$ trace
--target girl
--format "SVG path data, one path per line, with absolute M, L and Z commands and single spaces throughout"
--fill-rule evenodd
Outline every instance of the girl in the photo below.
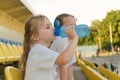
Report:
M 72 80 L 73 78 L 73 68 L 72 64 L 76 61 L 75 56 L 75 54 L 72 59 L 69 63 L 70 64 L 64 65 L 60 65 L 57 71 L 60 75 L 60 80 Z M 59 52 L 60 53 L 64 51 L 68 46 L 70 41 L 69 38 L 61 38 L 59 35 L 53 42 L 50 48 L 55 51 Z M 68 26 L 66 27 L 70 26 L 74 26 L 73 27 L 76 25 L 76 21 L 75 17 L 69 14 L 64 13 L 59 15 L 58 15 L 55 20 L 58 20 L 60 24 L 60 28 L 62 26 Z M 58 76 L 59 78 L 59 75 Z
M 20 61 L 20 66 L 19 66 L 21 71 L 23 75 L 23 80 L 54 80 L 55 78 L 55 68 L 60 65 L 64 65 L 68 63 L 71 59 L 76 48 L 77 47 L 78 37 L 73 27 L 69 27 L 66 29 L 66 33 L 71 40 L 71 41 L 68 47 L 60 54 L 57 52 L 50 50 L 48 47 L 50 44 L 55 38 L 54 34 L 54 30 L 49 20 L 46 16 L 42 15 L 37 15 L 39 16 L 34 16 L 32 17 L 26 22 L 25 27 L 24 39 L 23 50 L 23 54 Z

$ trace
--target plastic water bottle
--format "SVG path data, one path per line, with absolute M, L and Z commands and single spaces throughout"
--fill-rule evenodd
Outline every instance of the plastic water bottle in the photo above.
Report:
M 75 30 L 80 38 L 83 38 L 87 36 L 88 34 L 89 36 L 90 31 L 88 26 L 85 24 L 79 24 L 81 25 L 77 25 L 73 28 L 75 28 Z M 66 26 L 61 26 L 60 28 L 60 24 L 58 20 L 55 20 L 54 24 L 56 28 L 55 29 L 54 35 L 55 34 L 57 36 L 61 36 L 62 38 L 66 38 L 67 36 L 66 31 L 65 33 Z
M 79 24 L 81 25 L 78 25 L 74 27 L 76 32 L 77 32 L 78 36 L 82 38 L 86 37 L 89 33 L 89 29 L 87 25 L 83 24 Z M 59 35 L 63 38 L 67 37 L 67 35 L 65 31 L 66 27 L 67 26 L 61 26 Z

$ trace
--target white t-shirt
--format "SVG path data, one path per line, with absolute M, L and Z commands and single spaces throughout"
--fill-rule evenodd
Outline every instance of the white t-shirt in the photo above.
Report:
M 56 37 L 56 38 L 51 45 L 50 48 L 51 49 L 59 53 L 59 54 L 65 50 L 68 46 L 70 44 L 70 40 L 69 42 L 68 38 L 62 38 L 60 36 Z M 69 65 L 74 63 L 75 61 L 76 63 L 76 59 L 74 54 L 71 60 L 66 66 L 70 66 Z M 57 68 L 56 70 L 57 74 L 56 78 L 57 76 L 57 80 L 60 80 L 59 72 Z
M 32 48 L 28 56 L 26 67 L 26 69 L 25 80 L 54 80 L 55 74 L 55 69 L 57 66 L 56 64 L 55 66 L 55 61 L 59 54 L 59 53 L 53 51 L 47 48 L 46 46 L 38 44 L 35 44 Z
M 62 38 L 60 36 L 56 37 L 56 38 L 51 45 L 50 48 L 51 49 L 59 53 L 63 52 L 68 46 L 70 42 L 66 36 L 66 38 Z M 68 64 L 69 65 L 75 63 L 73 62 L 77 62 L 76 61 L 75 55 L 74 55 L 71 60 Z

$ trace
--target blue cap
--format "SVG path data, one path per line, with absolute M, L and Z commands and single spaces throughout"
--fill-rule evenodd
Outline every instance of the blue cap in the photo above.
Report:
M 54 34 L 57 36 L 61 35 L 60 34 L 60 24 L 59 20 L 56 19 L 54 23 L 55 29 Z

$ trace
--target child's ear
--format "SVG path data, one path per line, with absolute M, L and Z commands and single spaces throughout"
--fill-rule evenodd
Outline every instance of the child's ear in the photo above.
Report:
M 32 38 L 34 41 L 38 41 L 39 39 L 38 34 L 34 34 L 33 33 Z

